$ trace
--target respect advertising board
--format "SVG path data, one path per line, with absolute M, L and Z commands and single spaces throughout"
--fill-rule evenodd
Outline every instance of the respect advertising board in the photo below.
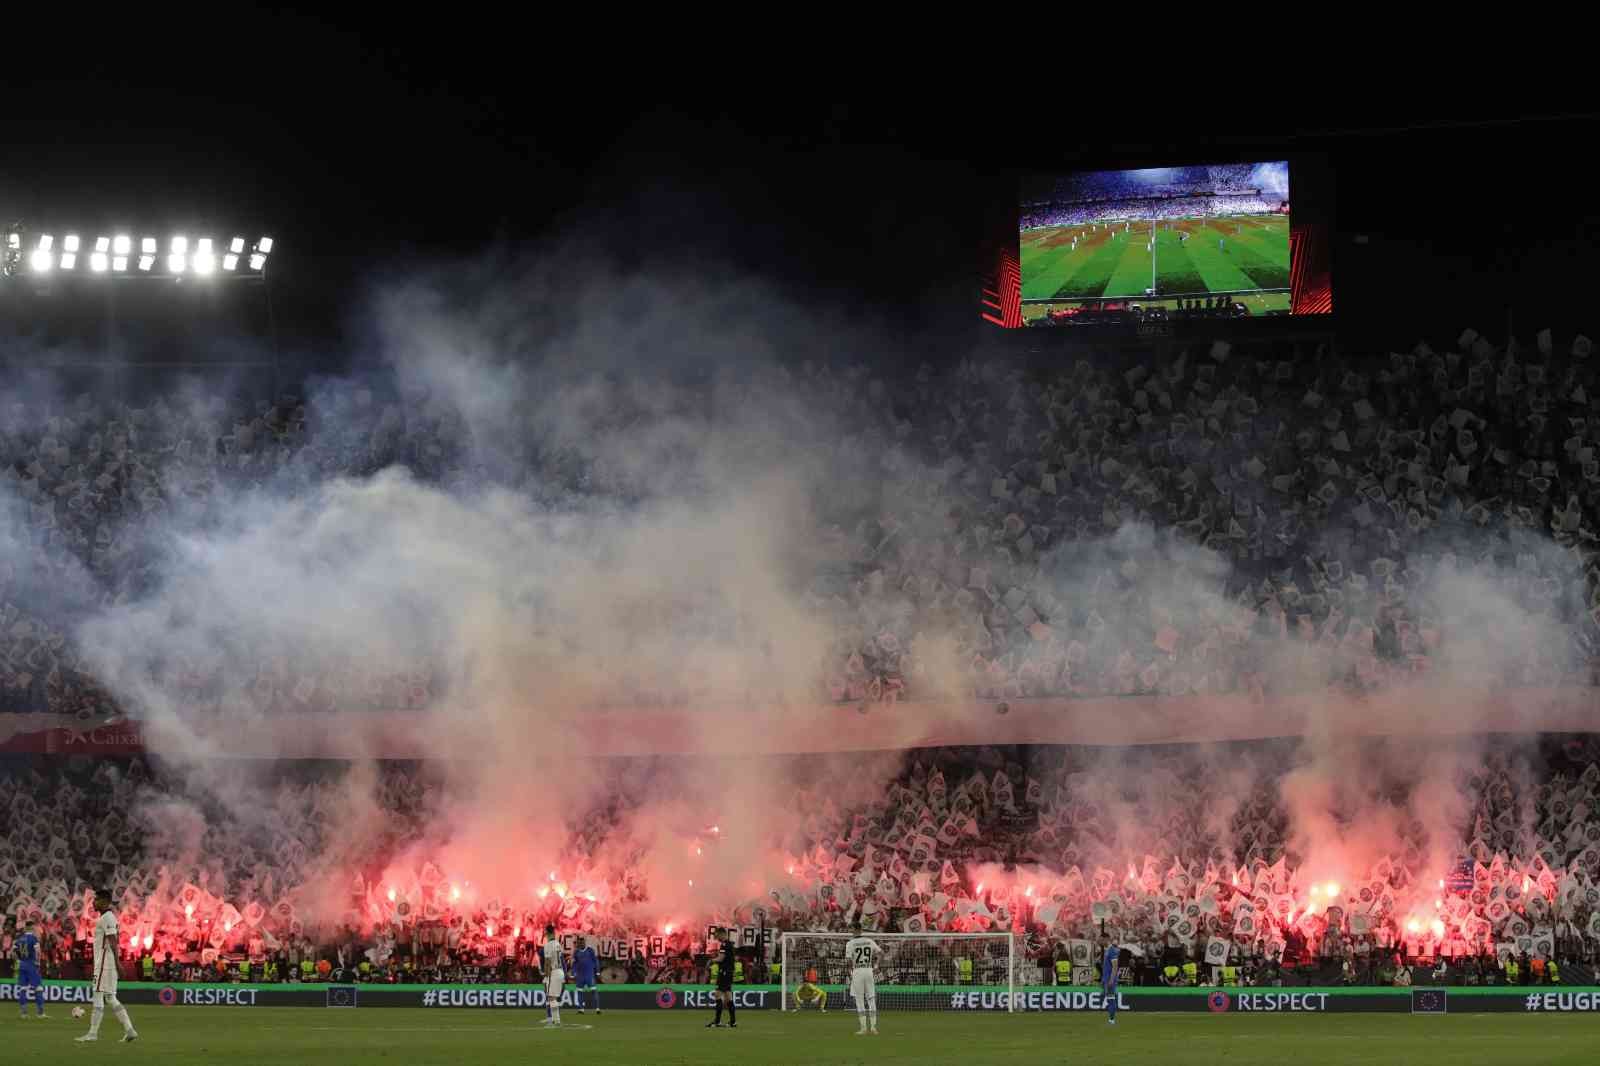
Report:
M 1449 1014 L 1496 1012 L 1553 1014 L 1600 1013 L 1600 987 L 1514 986 L 1510 987 L 1393 988 L 1372 987 L 1220 988 L 1123 987 L 1116 992 L 1119 1011 L 1134 1013 L 1207 1013 L 1218 1015 L 1357 1013 L 1367 1012 Z M 523 985 L 174 984 L 123 982 L 118 995 L 126 1004 L 227 1009 L 285 1007 L 543 1010 L 547 1000 L 543 987 Z M 1107 996 L 1096 986 L 1027 986 L 1011 992 L 991 986 L 931 986 L 879 986 L 880 1005 L 894 1009 L 895 1000 L 905 995 L 917 1009 L 1004 1012 L 1014 1003 L 1015 1011 L 1031 1013 L 1104 1012 Z M 710 985 L 600 985 L 601 1007 L 610 1010 L 709 1010 L 714 1003 Z M 783 990 L 773 984 L 736 987 L 734 999 L 738 1010 L 780 1010 Z M 89 983 L 52 981 L 45 985 L 46 1004 L 91 1004 Z M 15 1002 L 19 990 L 13 982 L 0 983 L 0 1001 Z M 832 1001 L 850 1002 L 846 988 L 824 985 Z M 576 1009 L 578 996 L 569 988 L 561 997 L 562 1006 Z

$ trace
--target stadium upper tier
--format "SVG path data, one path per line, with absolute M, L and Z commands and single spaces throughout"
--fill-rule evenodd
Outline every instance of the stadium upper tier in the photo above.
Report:
M 710 412 L 779 395 L 824 429 L 806 441 L 815 511 L 803 532 L 805 566 L 790 566 L 764 591 L 810 639 L 797 654 L 793 628 L 761 629 L 745 604 L 696 592 L 623 614 L 575 613 L 560 636 L 615 689 L 590 696 L 624 705 L 766 700 L 779 690 L 843 701 L 958 695 L 992 697 L 1258 692 L 1334 685 L 1366 688 L 1430 670 L 1457 683 L 1592 685 L 1600 668 L 1600 384 L 1593 359 L 1509 350 L 1469 336 L 1448 351 L 1285 360 L 1250 351 L 1065 367 L 1039 376 L 995 362 L 879 379 L 863 366 L 751 372 L 746 381 L 685 393 Z M 374 397 L 357 384 L 319 385 L 308 402 L 262 400 L 242 405 L 178 394 L 138 411 L 112 398 L 87 396 L 0 408 L 0 711 L 97 715 L 119 706 L 78 643 L 79 623 L 144 599 L 181 577 L 165 571 L 173 529 L 209 529 L 244 496 L 313 501 L 319 488 L 401 465 L 424 483 L 473 494 L 491 483 L 552 514 L 634 507 L 654 481 L 572 439 L 498 449 L 490 467 L 472 416 L 438 398 Z M 382 670 L 311 638 L 306 631 L 254 629 L 247 643 L 217 644 L 218 654 L 152 662 L 150 683 L 191 706 L 298 710 L 421 707 L 440 697 L 465 666 L 412 653 L 405 669 Z M 692 634 L 709 658 L 642 665 L 634 649 L 661 634 Z M 619 427 L 656 416 L 619 395 L 604 402 Z

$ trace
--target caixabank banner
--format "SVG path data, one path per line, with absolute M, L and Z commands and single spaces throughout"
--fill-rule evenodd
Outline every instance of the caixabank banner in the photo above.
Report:
M 1509 987 L 1389 988 L 1121 988 L 1117 993 L 1119 1011 L 1132 1014 L 1181 1012 L 1220 1015 L 1359 1013 L 1600 1013 L 1600 987 L 1515 986 Z M 124 982 L 118 996 L 125 1004 L 198 1008 L 239 1009 L 285 1007 L 537 1010 L 542 1014 L 547 999 L 542 987 L 518 985 L 173 984 Z M 1106 997 L 1098 987 L 1021 986 L 1012 992 L 990 986 L 928 986 L 879 988 L 880 1007 L 899 998 L 921 1010 L 964 1011 L 1006 1011 L 1036 1013 L 1105 1011 Z M 703 1011 L 713 1007 L 712 987 L 703 985 L 600 985 L 601 1006 L 606 1010 Z M 734 990 L 738 1010 L 781 1010 L 781 989 L 758 984 Z M 47 1004 L 88 1004 L 92 1000 L 87 982 L 51 982 L 44 987 Z M 848 1007 L 848 992 L 840 986 L 825 986 L 831 1001 Z M 0 1001 L 16 1001 L 18 990 L 13 983 L 0 984 Z M 569 989 L 562 996 L 563 1007 L 577 1008 L 577 995 Z

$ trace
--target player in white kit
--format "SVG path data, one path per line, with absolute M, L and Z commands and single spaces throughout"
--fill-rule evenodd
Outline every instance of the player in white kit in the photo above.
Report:
M 125 1008 L 117 997 L 118 980 L 117 959 L 119 928 L 117 916 L 111 909 L 111 899 L 103 892 L 96 892 L 95 907 L 101 913 L 94 928 L 92 985 L 93 1005 L 88 1033 L 75 1039 L 79 1042 L 97 1041 L 105 1010 L 109 1006 L 124 1030 L 122 1042 L 134 1042 L 138 1037 Z
M 547 999 L 547 1018 L 544 1025 L 560 1025 L 560 1004 L 565 979 L 563 953 L 553 925 L 546 925 L 545 930 L 546 941 L 543 948 L 543 960 L 544 982 Z
M 857 921 L 855 928 L 856 935 L 846 943 L 846 957 L 851 970 L 850 992 L 856 1006 L 859 1024 L 858 1035 L 877 1034 L 877 1010 L 874 966 L 881 956 L 881 948 L 872 940 L 862 935 L 861 923 Z

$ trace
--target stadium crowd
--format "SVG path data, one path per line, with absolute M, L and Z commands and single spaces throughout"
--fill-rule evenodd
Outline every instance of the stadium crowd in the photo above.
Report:
M 985 361 L 883 381 L 863 368 L 809 365 L 748 387 L 796 392 L 860 429 L 819 449 L 877 489 L 882 508 L 839 510 L 826 532 L 831 560 L 802 595 L 837 635 L 831 657 L 817 668 L 817 694 L 839 701 L 909 698 L 927 690 L 921 637 L 953 633 L 969 690 L 993 698 L 1256 691 L 1286 682 L 1269 664 L 1289 649 L 1315 649 L 1326 667 L 1316 684 L 1369 686 L 1424 670 L 1451 653 L 1453 631 L 1436 598 L 1454 575 L 1473 575 L 1556 629 L 1532 625 L 1505 632 L 1497 681 L 1539 685 L 1593 684 L 1600 622 L 1596 528 L 1600 513 L 1600 383 L 1584 337 L 1567 352 L 1493 345 L 1470 331 L 1443 353 L 1426 346 L 1378 357 L 1233 352 L 1226 344 L 1143 360 L 1087 362 L 1042 373 Z M 145 518 L 218 498 L 226 487 L 275 482 L 300 487 L 403 463 L 424 480 L 472 476 L 469 426 L 445 406 L 414 408 L 355 386 L 232 409 L 217 398 L 134 407 L 85 399 L 45 411 L 0 406 L 0 531 L 33 554 L 0 559 L 0 711 L 104 717 L 117 707 L 84 666 L 70 636 L 82 611 L 138 597 L 156 574 L 157 551 L 141 538 Z M 432 663 L 399 677 L 313 671 L 264 649 L 249 692 L 261 710 L 424 707 L 437 687 Z M 605 473 L 571 451 L 527 452 L 513 480 L 527 492 L 602 491 Z M 1212 596 L 1179 599 L 1170 579 L 1192 574 L 1194 547 L 1228 565 Z M 182 663 L 181 688 L 202 705 L 217 683 L 205 663 Z M 693 700 L 682 691 L 640 694 L 644 703 Z M 1101 579 L 1075 580 L 1088 558 Z
M 1214 196 L 1191 196 L 1180 199 L 1116 199 L 1034 206 L 1023 209 L 1018 226 L 1023 231 L 1049 226 L 1065 226 L 1101 223 L 1110 224 L 1204 218 L 1223 218 L 1246 215 L 1287 213 L 1287 201 L 1276 197 L 1244 194 Z
M 1594 685 L 1597 666 L 1600 395 L 1589 343 L 1496 346 L 1469 331 L 1444 353 L 1424 346 L 1378 358 L 1235 351 L 1228 346 L 1039 372 L 983 361 L 884 382 L 861 367 L 804 366 L 780 381 L 861 429 L 822 448 L 880 488 L 881 511 L 838 514 L 827 534 L 838 565 L 816 575 L 804 598 L 837 636 L 816 688 L 839 702 L 915 698 L 926 683 L 919 651 L 925 632 L 956 633 L 970 691 L 985 698 L 1247 692 L 1308 683 L 1364 688 L 1448 666 L 1452 676 L 1519 685 Z M 344 922 L 304 921 L 305 892 L 333 874 L 316 863 L 337 812 L 338 782 L 314 779 L 280 784 L 277 827 L 265 830 L 208 811 L 201 848 L 155 851 L 134 815 L 169 788 L 141 763 L 70 772 L 50 767 L 0 777 L 0 898 L 12 936 L 19 920 L 45 922 L 47 951 L 62 966 L 85 941 L 85 886 L 110 885 L 129 937 L 128 966 L 162 966 L 172 979 L 223 968 L 368 970 L 374 975 L 508 976 L 534 965 L 530 933 L 550 917 L 600 938 L 615 966 L 695 967 L 705 924 L 837 930 L 859 915 L 878 928 L 942 931 L 1010 929 L 1026 934 L 1033 963 L 1087 959 L 1105 938 L 1148 944 L 1148 956 L 1288 961 L 1520 954 L 1586 965 L 1600 931 L 1600 821 L 1591 814 L 1600 777 L 1592 750 L 1527 789 L 1492 758 L 1474 785 L 1475 817 L 1447 869 L 1427 868 L 1441 842 L 1405 825 L 1399 850 L 1319 886 L 1291 863 L 1280 796 L 1263 783 L 1220 830 L 1181 783 L 1205 779 L 1195 753 L 1154 756 L 1134 774 L 1140 815 L 1108 834 L 1097 798 L 1115 792 L 1069 752 L 985 752 L 915 756 L 878 804 L 845 811 L 827 794 L 799 797 L 806 830 L 772 842 L 793 872 L 734 912 L 698 916 L 671 934 L 629 924 L 649 889 L 627 865 L 589 866 L 620 807 L 574 826 L 561 880 L 529 900 L 460 900 L 448 872 L 426 864 L 398 886 L 374 880 L 430 802 L 419 771 L 391 767 L 380 789 L 395 824 L 338 874 L 350 883 Z M 219 399 L 132 407 L 81 400 L 50 411 L 0 407 L 0 523 L 35 555 L 0 558 L 0 710 L 101 716 L 117 709 L 72 646 L 74 612 L 139 596 L 157 566 L 139 519 L 206 501 L 231 484 L 307 484 L 402 463 L 433 481 L 469 475 L 469 427 L 446 408 L 416 410 L 353 386 L 231 410 Z M 313 677 L 265 653 L 251 688 L 260 710 L 421 707 L 432 698 L 427 664 L 405 677 Z M 1445 595 L 1468 576 L 1519 610 L 1486 663 L 1451 655 L 1463 622 Z M 525 455 L 519 483 L 526 491 L 604 491 L 604 473 L 570 452 Z M 1276 657 L 1301 649 L 1317 675 L 1275 669 Z M 1194 597 L 1177 594 L 1190 578 L 1221 583 Z M 216 682 L 192 663 L 194 699 Z M 1425 892 L 1429 877 L 1460 886 Z
M 393 859 L 437 817 L 421 766 L 389 764 L 375 787 L 385 824 L 333 867 L 321 857 L 343 822 L 341 770 L 286 769 L 269 819 L 245 820 L 222 809 L 207 810 L 202 835 L 175 848 L 161 829 L 183 792 L 140 762 L 38 762 L 0 777 L 0 895 L 6 938 L 39 923 L 53 974 L 77 973 L 93 924 L 89 886 L 108 886 L 125 934 L 124 973 L 162 979 L 532 980 L 538 963 L 534 937 L 547 921 L 597 944 L 610 981 L 679 980 L 704 975 L 707 927 L 754 928 L 747 981 L 772 974 L 763 933 L 849 929 L 858 917 L 870 929 L 919 933 L 1010 931 L 1020 936 L 1018 981 L 1092 980 L 1102 944 L 1136 945 L 1152 980 L 1219 979 L 1229 966 L 1264 980 L 1367 979 L 1407 964 L 1544 980 L 1549 964 L 1587 973 L 1600 944 L 1600 744 L 1592 739 L 1547 743 L 1530 774 L 1523 753 L 1463 761 L 1451 784 L 1469 811 L 1461 827 L 1401 819 L 1389 846 L 1336 870 L 1294 852 L 1283 775 L 1298 763 L 1290 744 L 1243 745 L 1226 753 L 1188 748 L 1107 753 L 1076 748 L 934 749 L 911 753 L 876 802 L 841 808 L 824 786 L 794 797 L 799 817 L 774 821 L 775 882 L 738 905 L 659 926 L 638 919 L 652 892 L 641 851 L 615 847 L 631 812 L 627 779 L 641 770 L 620 764 L 607 808 L 576 817 L 549 884 L 518 899 L 484 900 L 430 861 L 397 872 Z M 895 947 L 887 968 L 941 967 L 931 978 L 1004 984 L 1004 955 L 988 950 L 964 973 L 973 945 L 933 941 L 934 947 Z M 1441 804 L 1438 780 L 1415 783 L 1416 810 Z M 695 848 L 716 849 L 717 831 L 699 831 Z

